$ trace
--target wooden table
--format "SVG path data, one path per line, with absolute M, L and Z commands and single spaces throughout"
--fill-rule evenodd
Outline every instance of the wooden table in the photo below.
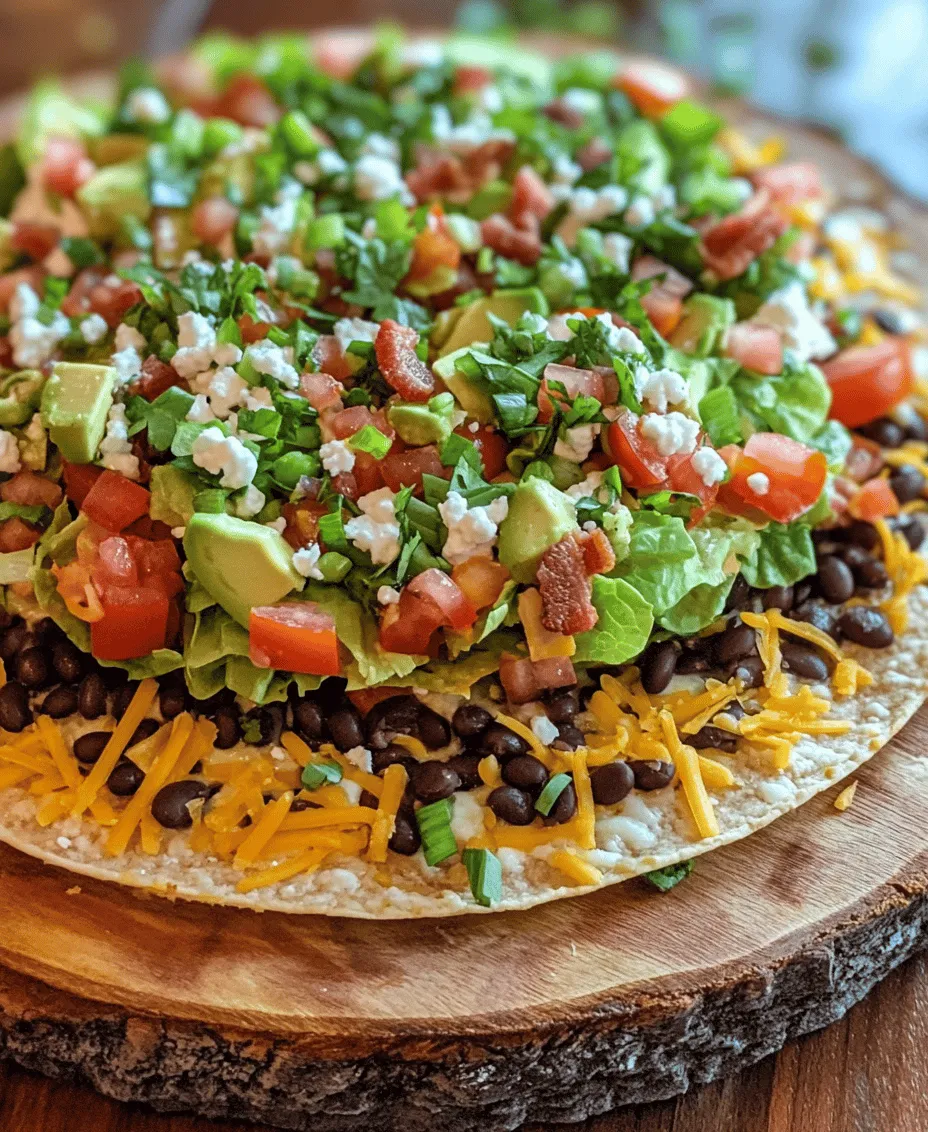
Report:
M 748 1071 L 663 1104 L 632 1107 L 584 1124 L 528 1129 L 524 1132 L 676 1132 L 925 1132 L 928 1121 L 928 957 L 919 957 L 903 965 L 839 1023 L 788 1047 Z M 105 1099 L 77 1085 L 47 1080 L 0 1063 L 0 1128 L 5 1132 L 245 1132 L 250 1126 L 160 1115 Z

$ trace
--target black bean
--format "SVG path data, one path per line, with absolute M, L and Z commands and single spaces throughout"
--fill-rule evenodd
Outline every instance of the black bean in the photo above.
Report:
M 47 693 L 40 710 L 52 718 L 61 719 L 73 714 L 77 711 L 77 693 L 75 688 L 60 686 Z
M 860 546 L 852 545 L 842 549 L 841 557 L 850 568 L 858 586 L 862 588 L 879 588 L 887 583 L 888 577 L 883 563 L 874 557 Z
M 547 702 L 546 711 L 549 719 L 556 724 L 570 723 L 579 711 L 579 694 L 575 689 L 554 694 Z
M 725 611 L 728 612 L 742 610 L 746 605 L 750 596 L 750 587 L 742 575 L 737 575 L 729 593 L 725 606 Z
M 194 823 L 188 805 L 195 800 L 207 798 L 210 789 L 207 783 L 194 779 L 185 779 L 165 786 L 156 794 L 151 807 L 152 816 L 162 827 L 170 829 L 187 829 Z
M 865 550 L 873 550 L 879 545 L 880 541 L 879 533 L 872 523 L 861 520 L 855 520 L 844 530 L 850 543 Z M 848 565 L 852 565 L 846 553 L 843 556 Z
M 75 740 L 73 746 L 73 752 L 75 757 L 79 762 L 90 765 L 97 761 L 112 736 L 112 732 L 104 731 L 86 732 Z
M 493 723 L 479 738 L 479 747 L 484 753 L 493 755 L 502 763 L 511 758 L 526 754 L 529 748 L 525 740 L 503 725 Z
M 63 682 L 69 684 L 78 683 L 84 671 L 84 654 L 72 644 L 68 639 L 58 641 L 53 645 L 51 655 L 53 668 Z
M 389 847 L 392 851 L 405 856 L 410 856 L 416 853 L 421 843 L 421 835 L 414 817 L 402 814 L 397 814 L 394 826 L 394 831 L 389 841 Z
M 540 760 L 531 755 L 523 755 L 510 760 L 502 769 L 502 777 L 507 784 L 527 791 L 536 798 L 548 780 L 548 770 Z
M 614 805 L 621 801 L 631 792 L 635 783 L 633 772 L 627 761 L 621 760 L 592 769 L 589 775 L 594 802 L 604 805 Z
M 12 732 L 20 732 L 26 727 L 33 722 L 33 717 L 29 704 L 29 697 L 27 689 L 20 683 L 11 680 L 0 689 L 0 728 Z
M 219 749 L 228 749 L 236 745 L 242 739 L 241 713 L 235 705 L 221 705 L 215 712 L 213 717 L 217 729 L 217 733 L 214 745 Z
M 723 670 L 726 680 L 738 679 L 747 688 L 759 687 L 763 684 L 764 676 L 764 665 L 758 655 L 747 657 L 734 661 Z
M 284 704 L 278 702 L 269 704 L 260 709 L 258 716 L 262 744 L 269 746 L 275 746 L 279 743 L 286 721 L 286 708 Z
M 398 745 L 391 745 L 383 749 L 372 751 L 372 769 L 375 774 L 381 774 L 388 766 L 398 763 L 404 766 L 410 774 L 414 771 L 418 764 L 407 749 Z
M 918 468 L 910 464 L 900 464 L 889 478 L 889 484 L 900 504 L 908 503 L 921 497 L 926 485 L 925 477 Z
M 161 713 L 165 720 L 172 720 L 186 710 L 187 702 L 186 689 L 181 685 L 172 681 L 172 682 L 160 685 L 158 696 Z
M 794 598 L 793 609 L 801 605 L 809 599 L 813 592 L 813 585 L 811 580 L 807 579 L 794 584 Z
M 125 759 L 120 761 L 111 773 L 107 782 L 108 789 L 115 795 L 119 797 L 131 797 L 137 792 L 145 778 L 145 772 L 131 760 Z
M 924 542 L 926 533 L 924 524 L 914 515 L 902 515 L 895 522 L 895 528 L 901 533 L 912 550 L 917 550 Z
M 414 733 L 429 751 L 446 747 L 450 741 L 451 733 L 448 721 L 438 713 L 423 705 L 420 710 Z
M 6 629 L 12 625 L 14 621 L 14 615 L 4 609 L 0 608 L 0 630 Z
M 676 670 L 676 675 L 687 675 L 705 673 L 710 669 L 711 665 L 709 658 L 702 653 L 692 650 L 684 650 L 677 661 Z
M 881 611 L 864 606 L 855 606 L 845 611 L 839 620 L 838 625 L 841 631 L 848 640 L 868 648 L 886 648 L 894 642 L 894 632 L 888 620 Z
M 320 705 L 315 700 L 305 697 L 293 706 L 294 729 L 303 739 L 310 743 L 320 741 L 324 734 L 324 719 Z
M 388 745 L 396 734 L 416 735 L 421 705 L 415 695 L 403 694 L 389 698 L 374 705 L 368 713 L 364 723 L 367 733 L 367 746 L 373 749 L 382 748 Z
M 833 555 L 825 555 L 819 558 L 817 576 L 818 586 L 822 596 L 827 601 L 833 604 L 842 604 L 853 596 L 855 585 L 853 574 L 849 566 L 841 559 Z
M 553 741 L 551 745 L 552 749 L 564 751 L 573 751 L 585 745 L 585 738 L 583 732 L 578 728 L 571 724 L 562 724 L 558 726 L 559 735 L 557 739 Z
M 112 698 L 112 715 L 118 720 L 124 715 L 136 692 L 138 685 L 133 682 L 128 682 L 114 692 Z
M 786 670 L 802 678 L 820 682 L 828 679 L 828 667 L 822 658 L 810 647 L 789 641 L 782 641 L 781 648 L 783 665 Z
M 904 321 L 900 316 L 898 312 L 891 309 L 877 309 L 870 312 L 871 317 L 878 327 L 891 335 L 901 335 L 905 333 L 905 328 Z
M 913 411 L 911 414 L 907 414 L 903 426 L 906 439 L 924 442 L 928 439 L 928 425 L 923 416 Z
M 31 638 L 28 627 L 25 622 L 20 620 L 15 622 L 0 635 L 0 658 L 5 662 L 11 661 L 17 653 L 31 642 Z
M 439 761 L 430 761 L 422 763 L 418 763 L 411 777 L 412 786 L 416 799 L 427 804 L 451 797 L 461 786 L 460 778 L 454 769 Z
M 548 826 L 560 824 L 569 820 L 574 816 L 577 808 L 576 792 L 572 781 L 565 786 L 559 795 L 548 814 L 544 818 L 544 824 Z
M 788 612 L 792 607 L 794 599 L 793 586 L 774 586 L 762 591 L 761 594 L 762 606 L 764 610 L 773 609 L 778 609 L 783 612 Z
M 656 790 L 667 786 L 673 778 L 676 770 L 675 766 L 672 762 L 655 760 L 630 760 L 628 764 L 633 773 L 636 787 L 644 791 Z
M 455 733 L 462 738 L 471 738 L 480 734 L 492 724 L 493 718 L 485 708 L 473 703 L 464 703 L 457 708 L 451 720 L 451 725 Z
M 45 617 L 40 620 L 32 624 L 31 631 L 33 635 L 39 643 L 50 647 L 58 640 L 65 639 L 62 631 L 53 619 L 49 617 Z
M 858 428 L 857 431 L 867 438 L 886 448 L 895 448 L 900 446 L 904 439 L 904 431 L 902 427 L 890 418 L 882 417 Z
M 345 752 L 359 746 L 364 746 L 364 733 L 361 717 L 356 708 L 349 704 L 332 712 L 329 716 L 327 721 L 329 733 L 333 743 L 339 751 Z
M 831 636 L 836 640 L 840 640 L 840 634 L 837 629 L 838 616 L 836 612 L 814 603 L 808 602 L 793 610 L 790 615 L 792 619 L 799 620 L 810 624 Z
M 719 664 L 723 666 L 750 656 L 757 651 L 756 635 L 755 630 L 739 619 L 722 632 L 709 640 L 713 642 L 713 650 L 715 658 Z
M 128 675 L 123 669 L 112 667 L 99 667 L 98 671 L 108 692 L 112 692 L 123 686 L 128 680 Z
M 737 747 L 737 736 L 712 725 L 706 725 L 694 734 L 685 738 L 685 742 L 697 749 L 715 749 L 730 753 L 734 753 Z
M 131 747 L 144 741 L 156 733 L 159 729 L 160 725 L 155 719 L 143 719 L 138 725 L 127 743 L 127 747 Z
M 737 721 L 744 717 L 746 713 L 741 703 L 737 700 L 733 700 L 723 708 L 723 712 Z
M 379 800 L 377 796 L 370 792 L 362 789 L 358 801 L 358 805 L 376 810 L 379 805 Z M 291 810 L 295 807 L 291 806 Z
M 487 798 L 487 804 L 496 817 L 510 824 L 519 826 L 531 824 L 536 815 L 532 796 L 527 792 L 516 787 L 507 785 L 495 788 Z
M 293 800 L 290 808 L 292 812 L 302 812 L 311 809 L 319 809 L 323 807 L 305 798 L 298 797 Z M 366 805 L 370 804 L 371 808 L 376 809 L 378 804 L 377 797 L 363 790 L 359 800 L 359 804 Z M 368 802 L 362 801 L 367 796 Z
M 85 676 L 81 681 L 78 688 L 78 710 L 85 719 L 95 719 L 106 713 L 106 688 L 102 676 L 97 672 L 92 672 Z
M 24 649 L 16 656 L 15 667 L 16 679 L 29 688 L 38 688 L 48 682 L 51 667 L 48 654 L 45 648 L 36 645 Z
M 479 788 L 482 784 L 478 768 L 482 757 L 478 754 L 471 754 L 465 753 L 453 757 L 447 761 L 447 765 L 457 773 L 461 782 L 461 790 L 467 791 Z
M 677 667 L 678 651 L 673 641 L 664 641 L 649 647 L 642 656 L 640 665 L 642 687 L 650 694 L 660 694 L 665 690 L 673 677 Z

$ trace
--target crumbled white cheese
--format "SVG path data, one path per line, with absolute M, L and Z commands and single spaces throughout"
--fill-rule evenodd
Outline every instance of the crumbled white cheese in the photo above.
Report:
M 727 472 L 727 466 L 725 462 L 713 448 L 707 446 L 699 449 L 693 454 L 692 466 L 708 488 L 723 481 Z
M 299 375 L 292 364 L 293 352 L 291 347 L 280 347 L 266 339 L 261 342 L 250 345 L 246 352 L 246 356 L 257 372 L 273 378 L 289 389 L 296 389 L 299 384 Z
M 269 521 L 263 524 L 265 526 L 275 530 L 282 535 L 286 529 L 287 525 L 286 519 L 281 516 L 276 519 Z
M 234 436 L 226 437 L 219 428 L 210 427 L 203 430 L 195 440 L 192 449 L 192 457 L 195 465 L 214 475 L 221 475 L 220 486 L 235 489 L 244 487 L 251 483 L 257 470 L 257 457 Z
M 443 548 L 443 556 L 454 566 L 476 557 L 492 557 L 492 549 L 497 540 L 498 528 L 508 513 L 508 501 L 504 496 L 494 500 L 486 506 L 469 508 L 466 499 L 456 491 L 449 491 L 445 500 L 437 506 L 448 532 L 448 536 Z
M 116 351 L 121 351 L 130 348 L 140 351 L 146 347 L 147 343 L 145 337 L 136 328 L 122 322 L 116 329 L 114 343 Z
M 644 228 L 653 223 L 656 215 L 654 204 L 650 199 L 644 196 L 635 196 L 631 202 L 625 213 L 625 220 L 628 225 L 634 228 Z
M 451 830 L 458 844 L 464 845 L 469 841 L 482 835 L 484 831 L 484 808 L 470 792 L 458 792 L 454 797 L 451 820 Z
M 750 320 L 756 324 L 774 327 L 780 331 L 786 345 L 795 351 L 801 361 L 806 362 L 811 360 L 827 358 L 837 350 L 837 344 L 832 335 L 810 308 L 805 288 L 801 282 L 795 281 L 769 297 Z
M 375 565 L 387 565 L 399 555 L 399 525 L 396 520 L 394 504 L 394 494 L 389 488 L 385 487 L 361 497 L 357 502 L 362 514 L 347 521 L 344 526 L 346 537 L 360 549 L 369 553 Z
M 400 592 L 392 586 L 385 585 L 380 587 L 377 592 L 377 600 L 380 605 L 385 606 L 393 605 L 398 603 L 400 599 Z
M 554 455 L 578 464 L 583 463 L 589 456 L 601 427 L 597 424 L 585 424 L 566 429 L 564 437 L 557 440 L 554 449 Z
M 661 369 L 651 373 L 643 366 L 638 366 L 634 376 L 634 387 L 638 399 L 656 412 L 666 413 L 670 405 L 686 405 L 689 401 L 689 388 L 685 379 L 678 373 L 669 369 Z
M 323 576 L 318 567 L 318 562 L 321 555 L 321 548 L 316 542 L 307 547 L 296 550 L 292 557 L 293 566 L 299 574 L 303 577 L 315 580 L 322 580 Z
M 552 175 L 551 179 L 553 184 L 563 186 L 572 186 L 583 174 L 583 167 L 573 161 L 565 154 L 559 152 L 552 162 Z
M 409 205 L 415 204 L 415 199 L 404 181 L 401 169 L 394 160 L 370 154 L 363 154 L 357 161 L 354 172 L 354 189 L 359 199 L 370 202 L 383 200 L 398 196 L 402 204 Z
M 142 359 L 139 353 L 135 348 L 130 346 L 116 352 L 110 357 L 110 365 L 115 369 L 118 383 L 122 385 L 128 384 L 141 374 Z
M 568 212 L 557 228 L 557 233 L 568 247 L 573 247 L 578 233 L 582 228 L 622 212 L 628 204 L 628 191 L 619 185 L 608 185 L 598 190 L 582 187 L 571 191 L 567 198 Z
M 256 387 L 247 389 L 244 393 L 241 404 L 244 408 L 250 411 L 256 411 L 263 408 L 273 408 L 273 400 L 270 390 L 262 386 Z
M 171 528 L 171 533 L 172 537 L 179 539 L 183 539 L 185 535 L 186 531 L 186 526 L 179 526 Z
M 768 476 L 761 472 L 755 472 L 747 477 L 746 481 L 747 485 L 752 492 L 757 495 L 763 496 L 768 494 L 770 487 L 770 481 Z
M 335 177 L 345 173 L 348 167 L 347 163 L 336 150 L 328 148 L 324 148 L 319 151 L 315 160 L 311 161 L 305 160 L 297 162 L 293 169 L 294 175 L 302 182 L 307 185 L 314 185 L 323 178 Z
M 240 518 L 246 519 L 251 518 L 258 514 L 265 507 L 266 499 L 264 493 L 250 483 L 241 496 L 235 502 L 235 514 Z
M 25 283 L 19 283 L 10 302 L 9 311 L 12 323 L 9 333 L 9 341 L 12 348 L 14 363 L 22 368 L 38 369 L 50 359 L 60 341 L 70 333 L 71 321 L 59 311 L 55 312 L 48 326 L 37 318 L 41 303 L 35 291 Z
M 280 189 L 276 196 L 276 203 L 272 206 L 262 206 L 259 213 L 260 221 L 253 238 L 253 248 L 259 255 L 274 256 L 287 250 L 289 246 L 297 220 L 297 205 L 303 190 L 301 185 L 292 182 Z
M 246 382 L 229 366 L 199 376 L 194 388 L 202 392 L 202 385 L 207 382 L 205 391 L 208 396 L 210 407 L 217 418 L 226 419 L 234 409 L 239 406 L 245 393 L 249 388 Z
M 361 153 L 367 155 L 382 158 L 395 164 L 399 162 L 400 156 L 400 148 L 398 142 L 394 139 L 382 134 L 374 133 L 367 136 L 362 146 Z
M 531 722 L 531 730 L 541 743 L 547 746 L 559 737 L 559 729 L 544 713 L 534 716 Z
M 603 236 L 602 252 L 606 259 L 624 273 L 628 273 L 630 266 L 630 257 L 634 244 L 630 238 L 620 233 L 608 233 Z
M 128 436 L 128 428 L 125 405 L 117 402 L 112 405 L 108 414 L 105 435 L 100 445 L 100 462 L 104 468 L 117 472 L 132 480 L 139 479 L 139 460 L 132 452 L 132 446 Z
M 560 101 L 568 108 L 576 113 L 585 117 L 600 112 L 603 104 L 602 95 L 593 90 L 585 88 L 568 88 L 560 97 Z
M 323 444 L 320 449 L 320 455 L 323 467 L 331 476 L 351 472 L 355 465 L 356 455 L 343 440 L 332 440 Z
M 206 394 L 201 393 L 194 396 L 194 401 L 186 415 L 186 420 L 198 423 L 208 423 L 216 418 Z
M 586 498 L 598 498 L 597 493 L 601 487 L 604 476 L 603 471 L 593 471 L 587 475 L 585 479 L 579 483 L 569 486 L 564 493 L 574 500 Z
M 170 118 L 171 110 L 169 103 L 161 91 L 152 87 L 142 87 L 134 90 L 130 93 L 126 101 L 126 107 L 129 116 L 135 123 L 158 125 L 162 124 Z
M 342 355 L 346 354 L 349 347 L 353 341 L 374 342 L 380 328 L 378 323 L 358 318 L 344 318 L 337 321 L 333 326 L 332 331 L 340 346 Z
M 466 157 L 491 140 L 514 140 L 514 136 L 510 130 L 495 128 L 489 115 L 484 111 L 478 111 L 463 123 L 455 125 L 447 106 L 439 103 L 432 106 L 432 132 L 435 139 L 445 149 L 461 157 Z
M 94 345 L 103 340 L 107 335 L 109 328 L 105 320 L 99 314 L 93 313 L 83 318 L 79 325 L 81 335 L 86 343 Z
M 235 366 L 242 358 L 242 351 L 238 346 L 233 343 L 218 343 L 213 350 L 212 359 L 214 364 L 218 367 Z
M 19 450 L 16 438 L 11 432 L 0 429 L 0 472 L 13 474 L 21 470 L 21 463 Z
M 370 750 L 362 746 L 357 746 L 347 751 L 344 756 L 346 759 L 363 772 L 368 773 L 372 773 L 372 754 Z
M 209 368 L 213 360 L 212 355 L 216 345 L 216 336 L 214 328 L 204 316 L 191 310 L 178 316 L 178 348 L 171 361 L 172 366 L 180 376 L 191 379 Z
M 699 423 L 678 412 L 670 412 L 664 415 L 656 414 L 648 414 L 641 418 L 641 434 L 653 442 L 661 455 L 666 456 L 682 453 L 693 452 L 700 429 Z

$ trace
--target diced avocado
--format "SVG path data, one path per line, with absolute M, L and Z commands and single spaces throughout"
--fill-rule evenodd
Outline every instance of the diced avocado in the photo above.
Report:
M 477 342 L 440 357 L 433 364 L 433 370 L 435 374 L 454 395 L 461 406 L 469 416 L 484 424 L 492 421 L 494 415 L 492 402 L 485 392 L 474 384 L 466 375 L 458 371 L 456 365 L 457 359 L 466 354 L 473 348 L 485 347 L 486 343 Z
M 513 326 L 524 313 L 531 312 L 547 317 L 549 313 L 548 303 L 538 288 L 528 287 L 519 289 L 497 291 L 491 296 L 478 300 L 465 308 L 449 336 L 441 347 L 440 356 L 445 356 L 465 346 L 487 342 L 493 337 L 493 328 L 487 316 L 491 314 Z
M 150 517 L 174 527 L 185 525 L 194 513 L 194 497 L 201 485 L 194 476 L 170 464 L 157 465 L 152 468 L 150 481 L 151 499 L 149 510 Z
M 112 405 L 116 373 L 112 367 L 83 363 L 56 362 L 42 393 L 41 404 L 42 422 L 48 430 L 52 443 L 56 445 L 65 459 L 73 463 L 87 464 L 93 461 L 104 435 L 108 413 Z
M 218 157 L 205 168 L 201 180 L 198 195 L 203 198 L 215 195 L 230 196 L 245 204 L 250 204 L 254 198 L 255 168 L 254 155 L 257 151 Z
M 81 137 L 98 136 L 105 131 L 105 122 L 102 114 L 73 100 L 57 80 L 48 79 L 40 82 L 33 88 L 22 116 L 17 143 L 18 152 L 23 165 L 29 166 L 44 153 L 46 140 L 52 136 Z
M 700 357 L 706 357 L 718 351 L 725 333 L 736 320 L 735 306 L 733 300 L 698 293 L 689 297 L 683 305 L 682 319 L 670 336 L 670 342 L 675 348 Z
M 107 135 L 93 140 L 89 148 L 91 156 L 95 163 L 99 167 L 134 161 L 145 156 L 149 146 L 148 138 L 140 134 L 117 133 Z
M 95 238 L 108 239 L 118 235 L 123 216 L 132 216 L 141 223 L 147 222 L 151 209 L 148 193 L 148 172 L 143 160 L 133 160 L 102 167 L 77 190 L 76 199 L 86 216 L 91 233 Z
M 455 306 L 440 312 L 435 317 L 429 336 L 430 344 L 436 349 L 440 349 L 448 339 L 465 310 L 464 306 Z
M 499 559 L 509 570 L 516 581 L 525 584 L 533 583 L 542 554 L 550 547 L 578 528 L 574 503 L 569 497 L 544 479 L 533 477 L 519 483 L 510 498 L 508 514 L 499 529 L 498 546 Z
M 452 432 L 452 419 L 455 407 L 454 396 L 450 393 L 441 393 L 430 399 L 426 405 L 401 402 L 393 405 L 388 412 L 389 421 L 406 444 L 416 446 L 442 443 Z
M 22 370 L 11 374 L 0 382 L 0 427 L 7 428 L 25 424 L 39 407 L 42 389 L 46 380 L 45 375 L 40 370 Z
M 188 562 L 197 579 L 221 607 L 243 626 L 248 627 L 250 611 L 254 607 L 274 604 L 296 589 L 302 588 L 304 581 L 292 565 L 293 550 L 282 536 L 272 528 L 224 514 L 196 513 L 187 522 L 184 545 Z
M 618 156 L 625 159 L 637 169 L 633 179 L 641 193 L 652 196 L 660 190 L 667 181 L 670 169 L 670 156 L 655 126 L 649 121 L 640 119 L 630 123 L 623 128 L 617 140 L 615 148 Z

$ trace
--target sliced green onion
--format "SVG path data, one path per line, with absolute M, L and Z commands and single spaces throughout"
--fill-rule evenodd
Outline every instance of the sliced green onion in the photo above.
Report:
M 349 558 L 335 551 L 329 551 L 321 555 L 316 565 L 322 576 L 322 581 L 330 584 L 342 581 L 352 568 L 353 564 Z
M 355 356 L 366 360 L 371 359 L 374 355 L 374 343 L 370 341 L 360 339 L 351 341 L 346 348 L 346 352 Z
M 462 859 L 468 874 L 472 894 L 477 903 L 484 907 L 490 907 L 502 899 L 502 871 L 500 861 L 489 849 L 464 849 Z
M 660 120 L 660 128 L 671 143 L 688 146 L 709 143 L 723 125 L 722 119 L 706 107 L 694 101 L 686 99 L 675 105 L 664 114 Z
M 535 804 L 535 810 L 546 817 L 550 812 L 563 792 L 571 784 L 571 775 L 562 772 L 551 777 L 540 794 Z
M 446 467 L 455 467 L 461 458 L 465 458 L 470 466 L 482 468 L 482 462 L 475 444 L 470 440 L 452 432 L 443 442 L 439 454 L 441 462 Z
M 454 855 L 459 850 L 451 826 L 451 817 L 453 806 L 453 799 L 444 799 L 424 806 L 416 811 L 416 818 L 422 840 L 422 846 L 427 864 L 434 866 Z
M 279 289 L 296 296 L 312 299 L 317 293 L 320 282 L 319 277 L 315 272 L 304 267 L 296 257 L 290 256 L 281 256 L 275 258 L 273 265 L 276 271 L 276 279 Z
M 279 327 L 274 326 L 270 326 L 267 332 L 267 338 L 277 346 L 283 348 L 290 344 L 290 337 L 288 333 L 284 331 Z
M 347 440 L 348 447 L 357 452 L 369 453 L 379 460 L 387 455 L 392 445 L 393 441 L 373 425 L 369 424 L 364 426 Z
M 226 500 L 229 493 L 224 490 L 217 488 L 215 489 L 207 489 L 196 493 L 193 499 L 194 511 L 202 513 L 224 513 L 226 509 Z
M 336 248 L 345 242 L 345 223 L 343 218 L 340 214 L 334 213 L 319 216 L 309 222 L 306 230 L 305 243 L 308 250 L 316 251 L 321 249 Z
M 297 157 L 310 158 L 315 156 L 321 147 L 314 134 L 312 124 L 306 115 L 300 110 L 291 110 L 281 120 L 279 126 L 280 132 L 289 147 Z
M 302 452 L 288 452 L 276 459 L 271 466 L 271 473 L 276 482 L 288 490 L 293 490 L 303 476 L 313 476 L 319 469 L 319 457 Z
M 204 127 L 203 136 L 203 149 L 207 155 L 213 156 L 230 145 L 240 140 L 244 135 L 244 129 L 237 123 L 228 118 L 215 117 L 207 120 Z
M 320 516 L 318 523 L 318 531 L 321 541 L 327 546 L 334 549 L 345 549 L 348 545 L 347 538 L 345 534 L 341 510 Z
M 186 109 L 182 109 L 176 115 L 170 128 L 172 148 L 189 158 L 196 159 L 202 154 L 205 129 L 203 120 L 198 114 Z
M 301 779 L 302 785 L 309 790 L 315 790 L 327 784 L 336 784 L 342 780 L 343 774 L 342 769 L 337 763 L 330 761 L 315 763 L 307 763 L 302 772 Z

